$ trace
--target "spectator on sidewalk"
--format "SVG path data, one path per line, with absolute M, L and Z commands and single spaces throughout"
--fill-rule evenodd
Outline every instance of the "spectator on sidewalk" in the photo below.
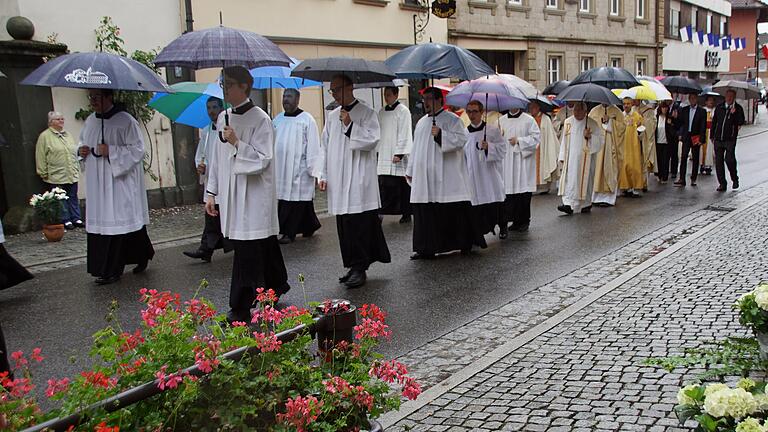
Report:
M 682 153 L 680 158 L 679 177 L 678 181 L 674 182 L 675 186 L 682 187 L 686 187 L 686 176 L 689 154 L 693 155 L 690 179 L 692 186 L 696 186 L 696 182 L 699 168 L 700 158 L 700 149 L 706 138 L 706 111 L 702 108 L 697 106 L 699 97 L 695 94 L 689 94 L 689 106 L 683 108 L 678 111 L 677 124 L 679 138 L 682 142 Z
M 86 190 L 87 210 L 87 272 L 97 278 L 95 282 L 99 285 L 111 284 L 119 280 L 126 264 L 136 264 L 133 274 L 142 273 L 155 254 L 146 229 L 149 219 L 143 164 L 145 150 L 143 136 L 138 121 L 120 104 L 114 103 L 112 90 L 89 89 L 88 96 L 93 113 L 87 119 L 81 132 L 79 153 L 88 179 Z
M 4 247 L 5 240 L 1 221 L 0 224 L 0 290 L 14 286 L 20 283 L 33 278 L 33 276 L 27 270 L 8 254 Z M 0 325 L 0 373 L 7 371 L 10 372 L 10 367 L 7 358 L 7 351 L 4 336 Z
M 212 122 L 201 130 L 201 136 L 195 156 L 195 160 L 200 181 L 204 188 L 207 181 L 208 164 L 211 152 L 219 138 L 219 132 L 216 126 L 217 119 L 223 108 L 223 101 L 217 97 L 211 96 L 206 102 L 207 113 Z M 194 259 L 199 259 L 210 263 L 214 250 L 223 248 L 225 254 L 233 249 L 231 245 L 221 232 L 221 222 L 219 216 L 212 216 L 205 211 L 205 224 L 199 247 L 193 251 L 184 251 L 183 254 Z M 203 204 L 206 201 L 204 197 Z
M 656 149 L 658 164 L 658 178 L 661 184 L 666 184 L 669 178 L 670 172 L 670 167 L 676 166 L 677 162 L 678 140 L 677 131 L 675 127 L 675 120 L 670 113 L 670 106 L 668 102 L 662 102 L 657 109 Z
M 725 191 L 727 188 L 727 183 L 725 175 L 725 166 L 727 165 L 730 175 L 733 189 L 739 189 L 739 180 L 737 172 L 737 164 L 735 152 L 739 128 L 745 124 L 745 117 L 742 107 L 735 100 L 736 93 L 732 90 L 726 90 L 725 101 L 716 107 L 713 116 L 711 134 L 711 138 L 714 143 L 716 173 L 719 184 L 717 191 Z
M 77 147 L 73 138 L 64 128 L 65 119 L 61 113 L 52 110 L 48 115 L 48 128 L 39 135 L 36 145 L 36 171 L 40 178 L 52 188 L 59 187 L 65 191 L 68 197 L 62 222 L 67 230 L 84 226 L 82 221 L 78 198 L 78 183 L 80 171 L 77 154 Z

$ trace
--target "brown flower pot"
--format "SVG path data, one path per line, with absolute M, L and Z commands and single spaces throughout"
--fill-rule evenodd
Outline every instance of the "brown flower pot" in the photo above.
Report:
M 65 233 L 65 228 L 63 224 L 44 224 L 42 230 L 44 235 L 48 242 L 57 242 L 61 241 Z

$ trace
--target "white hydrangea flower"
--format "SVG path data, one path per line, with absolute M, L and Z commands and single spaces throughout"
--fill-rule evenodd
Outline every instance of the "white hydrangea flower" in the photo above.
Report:
M 682 405 L 696 405 L 696 401 L 688 395 L 684 394 L 688 391 L 699 387 L 700 385 L 692 384 L 684 387 L 679 390 L 677 396 L 678 403 Z
M 766 428 L 760 424 L 760 421 L 752 417 L 748 417 L 739 423 L 736 427 L 735 432 L 766 432 Z
M 755 381 L 749 378 L 741 378 L 737 384 L 737 387 L 741 388 L 748 391 L 755 387 L 756 385 Z
M 768 409 L 768 395 L 764 394 L 760 393 L 762 394 L 758 394 L 754 395 L 756 401 L 758 405 L 758 409 L 761 411 L 767 411 Z
M 714 417 L 718 418 L 727 416 L 738 419 L 743 418 L 757 411 L 758 404 L 753 395 L 742 388 L 730 389 L 726 388 L 715 391 L 706 396 L 704 404 L 704 411 Z
M 768 310 L 768 285 L 761 285 L 753 291 L 757 305 L 764 310 Z
M 43 193 L 42 198 L 44 199 L 48 199 L 53 198 L 53 193 L 49 191 L 47 191 Z
M 730 389 L 726 384 L 720 383 L 714 383 L 707 385 L 707 386 L 704 393 L 705 397 L 715 392 L 726 389 Z

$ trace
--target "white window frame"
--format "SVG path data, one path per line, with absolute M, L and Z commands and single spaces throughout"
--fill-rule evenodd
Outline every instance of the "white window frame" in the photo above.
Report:
M 698 23 L 697 24 L 697 20 L 698 14 L 697 13 L 698 9 L 692 6 L 691 11 L 691 25 L 694 32 L 696 32 Z
M 579 0 L 579 12 L 586 13 L 590 13 L 591 11 L 591 5 L 590 0 Z
M 727 19 L 725 16 L 721 16 L 720 27 L 719 32 L 721 36 L 725 36 L 726 32 L 725 28 L 727 24 Z
M 594 66 L 594 57 L 590 56 L 582 56 L 580 62 L 580 72 L 584 72 L 585 71 L 593 68 Z
M 646 12 L 645 8 L 646 8 L 645 0 L 636 0 L 636 18 L 641 19 L 645 19 Z
M 610 60 L 611 67 L 622 67 L 622 58 L 620 57 L 611 57 Z
M 507 3 L 511 5 L 520 6 L 522 5 L 522 0 L 508 0 L 508 2 Z
M 706 29 L 706 33 L 712 33 L 713 16 L 710 14 L 708 14 L 707 17 Z
M 647 75 L 647 59 L 645 58 L 636 58 L 636 75 Z
M 550 9 L 558 9 L 559 7 L 559 1 L 561 0 L 546 0 L 546 7 Z
M 550 55 L 547 60 L 547 76 L 549 83 L 547 84 L 551 84 L 555 82 L 560 81 L 561 77 L 562 62 L 563 56 L 561 55 Z
M 671 6 L 669 16 L 666 18 L 669 20 L 668 24 L 670 32 L 669 37 L 679 38 L 679 32 L 681 27 L 680 24 L 681 15 L 681 11 Z M 672 18 L 675 16 L 677 17 L 677 21 L 676 25 L 672 22 Z
M 619 16 L 621 12 L 621 0 L 609 0 L 610 2 L 610 15 L 613 16 Z

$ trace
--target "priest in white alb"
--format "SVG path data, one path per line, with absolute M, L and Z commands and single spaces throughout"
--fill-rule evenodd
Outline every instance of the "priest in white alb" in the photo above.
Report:
M 380 215 L 401 215 L 399 223 L 406 223 L 411 221 L 410 187 L 405 178 L 405 172 L 408 159 L 412 146 L 412 123 L 410 110 L 398 101 L 399 93 L 399 88 L 394 86 L 384 88 L 384 100 L 386 105 L 379 110 L 378 115 L 381 132 L 381 137 L 376 149 L 378 159 L 377 170 L 381 202 Z
M 536 176 L 537 192 L 544 194 L 548 193 L 557 176 L 558 165 L 557 160 L 559 153 L 559 147 L 560 141 L 553 125 L 551 118 L 541 110 L 541 103 L 534 98 L 529 105 L 528 111 L 535 121 L 540 130 L 540 142 L 536 152 Z
M 413 242 L 414 253 L 410 259 L 431 259 L 437 254 L 459 250 L 465 254 L 470 252 L 473 246 L 487 247 L 483 236 L 475 231 L 471 223 L 471 210 L 472 192 L 463 148 L 468 140 L 468 131 L 459 117 L 443 109 L 443 94 L 439 88 L 429 87 L 422 94 L 426 115 L 419 120 L 414 131 L 414 142 L 406 173 L 407 177 L 411 182 L 411 201 L 414 215 Z
M 483 235 L 494 232 L 505 197 L 503 173 L 503 161 L 509 146 L 502 136 L 499 128 L 483 120 L 484 110 L 483 103 L 473 99 L 467 106 L 465 111 L 471 123 L 467 128 L 469 137 L 464 147 L 464 151 L 469 176 L 472 187 L 472 222 L 479 234 Z
M 376 167 L 377 161 L 375 150 L 380 137 L 380 127 L 376 112 L 367 105 L 354 97 L 352 80 L 348 76 L 338 75 L 330 82 L 330 91 L 338 106 L 326 119 L 321 141 L 324 163 L 319 186 L 321 190 L 327 190 L 328 208 L 329 213 L 336 216 L 337 228 L 343 264 L 350 271 L 338 280 L 349 288 L 357 288 L 366 283 L 368 267 L 375 262 L 389 263 L 391 258 L 378 215 L 380 200 Z
M 253 79 L 248 70 L 240 66 L 224 68 L 225 99 L 232 107 L 221 113 L 216 126 L 222 134 L 209 155 L 206 211 L 212 216 L 220 215 L 222 234 L 232 242 L 234 253 L 229 303 L 230 309 L 227 318 L 228 322 L 240 321 L 249 323 L 251 318 L 250 309 L 254 302 L 257 289 L 274 290 L 277 296 L 285 294 L 290 288 L 287 279 L 287 273 L 277 237 L 279 229 L 275 180 L 274 151 L 274 131 L 269 116 L 249 99 Z
M 507 238 L 508 222 L 512 222 L 512 231 L 524 232 L 528 230 L 531 216 L 531 196 L 537 190 L 536 161 L 536 151 L 539 145 L 541 137 L 540 129 L 533 117 L 519 109 L 511 109 L 507 115 L 502 117 L 499 121 L 502 134 L 509 144 L 509 148 L 503 163 L 506 197 L 503 211 L 500 217 L 500 239 Z
M 300 94 L 297 89 L 285 89 L 282 99 L 284 111 L 274 118 L 273 123 L 275 130 L 275 154 L 278 206 L 278 215 L 280 224 L 281 244 L 292 243 L 299 232 L 304 237 L 311 237 L 321 226 L 315 212 L 313 203 L 316 181 L 320 176 L 322 159 L 318 127 L 313 116 L 299 108 Z
M 601 128 L 600 124 L 587 116 L 587 105 L 583 102 L 575 102 L 573 109 L 573 115 L 564 121 L 559 158 L 562 168 L 558 194 L 562 197 L 562 204 L 558 206 L 558 210 L 569 215 L 576 211 L 588 214 L 591 210 L 591 202 L 593 191 L 596 155 L 603 146 L 604 138 L 600 132 Z
M 126 264 L 137 264 L 132 273 L 142 273 L 155 254 L 146 229 L 149 219 L 143 167 L 144 153 L 144 140 L 139 123 L 119 104 L 113 102 L 113 93 L 109 90 L 88 90 L 88 96 L 93 113 L 87 118 L 80 135 L 79 153 L 87 179 L 86 190 L 87 272 L 97 278 L 96 283 L 101 285 L 113 283 L 119 280 Z
M 597 132 L 604 137 L 604 145 L 597 154 L 595 164 L 594 188 L 592 197 L 592 201 L 595 206 L 602 207 L 614 206 L 619 192 L 619 172 L 623 158 L 624 138 L 625 128 L 623 112 L 617 106 L 604 104 L 593 108 L 588 116 L 602 126 Z

